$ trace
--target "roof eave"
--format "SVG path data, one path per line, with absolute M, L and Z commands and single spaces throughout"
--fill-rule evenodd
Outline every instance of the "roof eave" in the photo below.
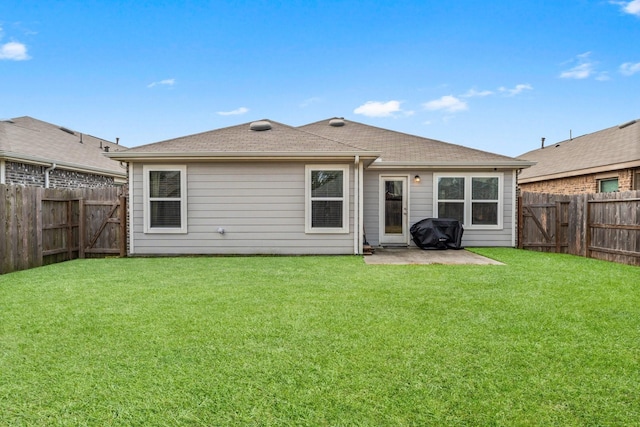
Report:
M 499 161 L 491 162 L 459 161 L 441 162 L 431 161 L 427 162 L 423 161 L 419 162 L 393 161 L 375 161 L 370 167 L 370 169 L 419 169 L 423 170 L 436 169 L 456 169 L 465 168 L 486 169 L 503 168 L 522 169 L 527 168 L 535 164 L 535 162 L 525 161 Z
M 536 176 L 523 178 L 519 178 L 519 183 L 528 183 L 573 177 L 578 176 L 609 172 L 618 170 L 631 168 L 640 167 L 640 160 L 636 160 L 636 161 L 620 163 L 576 170 L 555 173 Z
M 41 158 L 36 156 L 31 156 L 18 153 L 4 151 L 0 151 L 0 159 L 2 159 L 18 163 L 27 163 L 42 166 L 50 166 L 55 163 L 56 167 L 77 172 L 102 175 L 114 177 L 127 177 L 126 169 L 121 172 L 113 170 L 96 167 L 92 167 L 61 161 Z
M 372 161 L 380 156 L 380 153 L 368 151 L 338 152 L 153 152 L 136 152 L 132 153 L 124 151 L 104 154 L 110 158 L 116 160 L 137 162 L 148 161 L 156 161 L 160 160 L 165 161 L 169 159 L 183 161 L 200 161 L 205 160 L 209 161 L 250 160 L 306 160 L 311 159 L 315 160 L 328 159 L 351 159 L 357 157 L 363 160 L 371 159 Z

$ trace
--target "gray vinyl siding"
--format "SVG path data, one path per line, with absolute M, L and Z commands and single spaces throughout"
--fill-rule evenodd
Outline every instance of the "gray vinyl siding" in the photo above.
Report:
M 134 255 L 245 254 L 354 254 L 353 205 L 353 165 L 349 170 L 349 234 L 305 234 L 305 163 L 266 163 L 187 163 L 187 234 L 172 234 L 144 233 L 143 190 L 142 165 L 134 165 L 133 170 L 132 234 Z M 217 233 L 219 227 L 224 228 L 225 234 Z
M 380 243 L 379 234 L 379 184 L 381 175 L 390 176 L 409 176 L 409 227 L 422 219 L 433 217 L 433 182 L 434 172 L 428 171 L 415 171 L 399 170 L 397 171 L 364 171 L 364 224 L 367 241 L 372 245 L 377 247 Z M 469 247 L 488 246 L 509 247 L 513 246 L 513 214 L 515 207 L 513 203 L 513 174 L 511 170 L 503 170 L 504 176 L 503 188 L 504 192 L 503 199 L 503 228 L 498 230 L 464 230 L 462 244 Z M 414 175 L 420 175 L 421 183 L 415 183 L 413 179 Z M 464 174 L 470 171 L 459 171 Z

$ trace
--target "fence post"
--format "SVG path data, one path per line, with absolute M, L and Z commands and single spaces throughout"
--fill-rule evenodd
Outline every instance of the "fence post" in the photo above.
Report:
M 517 234 L 518 241 L 517 244 L 517 248 L 522 249 L 523 247 L 523 233 L 524 225 L 523 204 L 523 200 L 522 196 L 517 196 L 517 222 L 518 220 L 517 229 L 518 233 Z
M 84 198 L 79 198 L 79 213 L 78 236 L 78 241 L 79 251 L 78 256 L 81 260 L 85 258 L 85 220 L 86 222 L 85 213 L 85 202 Z
M 73 259 L 73 240 L 72 217 L 72 204 L 71 200 L 66 200 L 67 217 L 66 221 L 67 241 L 67 255 L 69 261 Z
M 126 196 L 120 196 L 119 199 L 120 208 L 119 213 L 120 244 L 120 257 L 125 257 L 127 254 L 127 215 Z
M 584 226 L 585 233 L 585 237 L 584 242 L 585 240 L 584 257 L 591 258 L 591 252 L 590 248 L 591 244 L 591 227 L 592 223 L 591 218 L 591 213 L 589 196 L 586 193 L 584 196 L 585 211 L 585 228 Z
M 7 200 L 10 199 L 9 194 L 9 187 L 4 184 L 0 184 L 0 219 L 2 226 L 0 230 L 4 237 L 4 239 L 0 241 L 0 274 L 10 271 L 9 254 L 7 246 L 8 246 L 9 229 L 8 224 L 8 211 Z
M 35 221 L 36 227 L 36 255 L 35 266 L 42 266 L 44 261 L 43 250 L 43 213 L 42 215 L 43 207 L 43 198 L 44 188 L 36 188 L 35 207 L 35 211 L 36 217 Z
M 562 253 L 561 240 L 562 229 L 561 224 L 562 209 L 562 205 L 560 201 L 556 200 L 555 205 L 555 251 L 557 253 Z

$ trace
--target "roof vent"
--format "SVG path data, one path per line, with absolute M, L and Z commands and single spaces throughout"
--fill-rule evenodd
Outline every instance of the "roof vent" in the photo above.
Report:
M 75 132 L 67 128 L 63 127 L 59 127 L 59 129 L 63 131 L 72 135 L 75 135 Z
M 632 121 L 627 122 L 619 125 L 618 127 L 619 129 L 623 129 L 623 128 L 627 127 L 636 123 L 636 120 L 632 120 Z
M 255 131 L 264 131 L 272 129 L 272 126 L 270 122 L 266 120 L 259 120 L 261 121 L 256 121 L 251 123 L 250 126 L 250 130 Z
M 345 125 L 345 123 L 344 119 L 340 118 L 334 118 L 336 119 L 332 119 L 329 121 L 329 125 L 333 127 L 341 127 Z

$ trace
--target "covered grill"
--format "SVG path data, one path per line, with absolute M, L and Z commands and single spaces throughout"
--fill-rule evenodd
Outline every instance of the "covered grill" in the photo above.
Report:
M 413 240 L 418 247 L 422 249 L 463 249 L 461 242 L 462 236 L 464 231 L 462 225 L 458 220 L 446 218 L 426 218 L 414 224 L 410 229 Z

